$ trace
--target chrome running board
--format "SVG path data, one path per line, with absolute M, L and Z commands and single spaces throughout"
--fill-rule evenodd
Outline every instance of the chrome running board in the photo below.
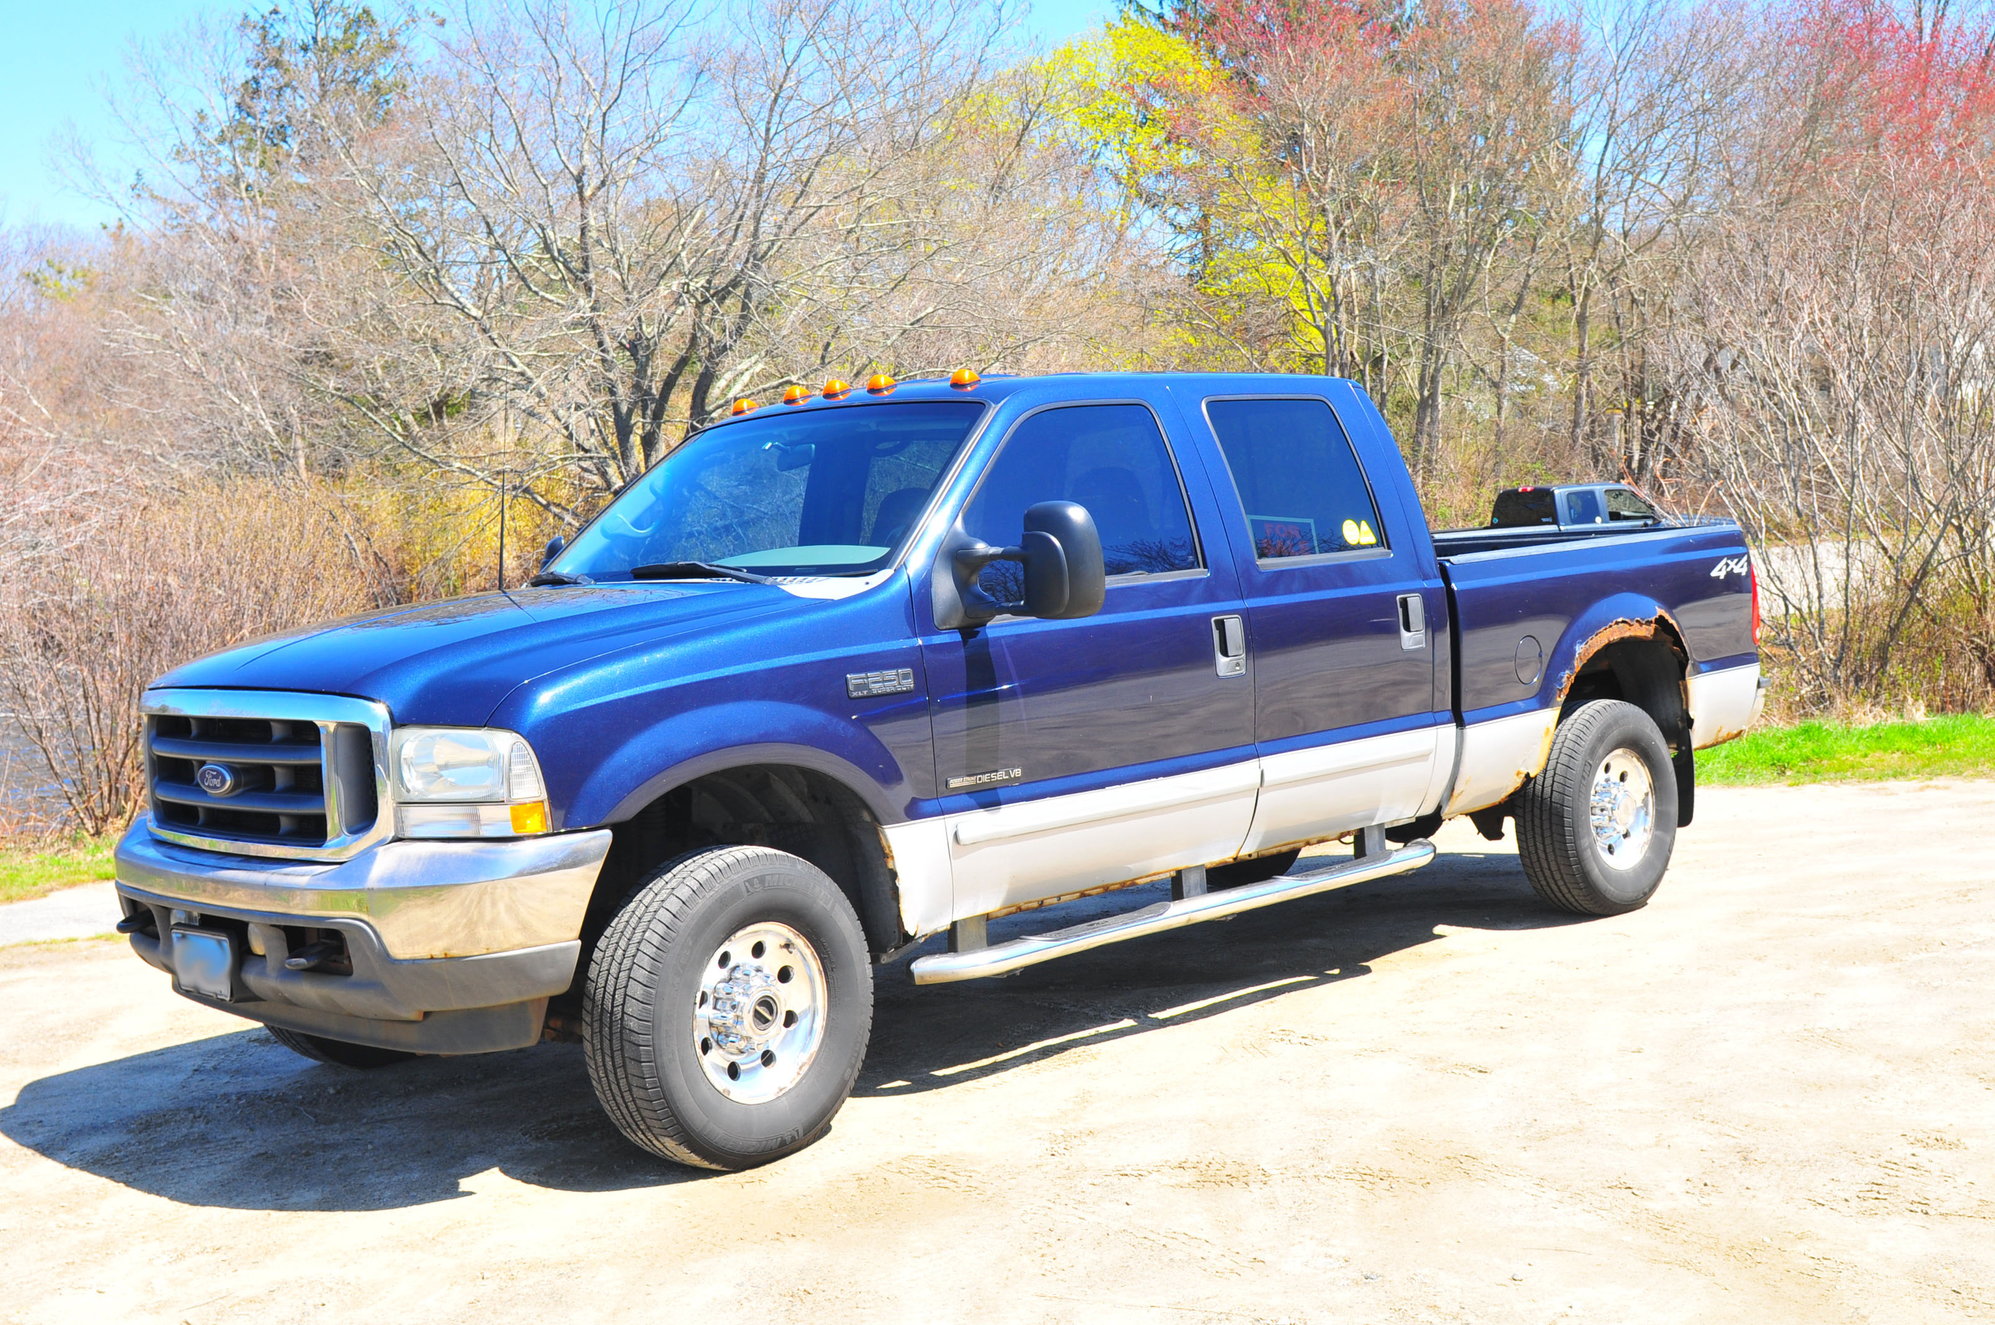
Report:
M 910 967 L 915 984 L 935 984 L 999 976 L 1036 964 L 1129 939 L 1167 931 L 1419 868 L 1435 857 L 1435 847 L 1423 839 L 1394 850 L 1319 869 L 1216 892 L 1203 892 L 1069 927 L 965 951 L 930 954 L 916 959 Z

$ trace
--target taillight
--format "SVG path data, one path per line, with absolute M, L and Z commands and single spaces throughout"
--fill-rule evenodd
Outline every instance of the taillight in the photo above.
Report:
M 1755 648 L 1759 646 L 1762 629 L 1762 619 L 1760 595 L 1756 565 L 1749 556 L 1748 561 L 1748 570 L 1751 593 L 1751 634 Z

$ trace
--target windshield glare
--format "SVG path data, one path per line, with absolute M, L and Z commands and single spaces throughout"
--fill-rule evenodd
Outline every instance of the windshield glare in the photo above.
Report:
M 876 403 L 857 408 L 760 415 L 698 434 L 655 466 L 581 532 L 548 570 L 600 580 L 630 578 L 632 568 L 671 562 L 710 562 L 773 576 L 863 575 L 888 566 L 985 407 L 975 401 Z

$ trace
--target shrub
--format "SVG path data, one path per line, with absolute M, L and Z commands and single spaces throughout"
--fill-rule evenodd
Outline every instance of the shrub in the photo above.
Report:
M 0 585 L 0 699 L 25 751 L 49 781 L 40 822 L 15 823 L 15 828 L 71 827 L 95 835 L 119 829 L 136 810 L 140 791 L 138 699 L 149 681 L 180 662 L 257 635 L 353 612 L 371 604 L 374 584 L 333 505 L 309 483 L 260 480 L 201 485 L 176 493 L 101 504 L 94 515 L 72 512 L 41 532 Z

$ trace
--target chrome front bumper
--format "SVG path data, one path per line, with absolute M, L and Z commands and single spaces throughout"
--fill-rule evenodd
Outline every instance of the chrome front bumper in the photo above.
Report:
M 579 934 L 590 896 L 610 844 L 611 832 L 598 830 L 507 841 L 389 841 L 342 862 L 281 861 L 219 854 L 159 841 L 142 815 L 116 850 L 116 886 L 128 916 L 143 924 L 130 936 L 138 955 L 163 970 L 173 970 L 163 937 L 174 924 L 218 925 L 241 936 L 240 997 L 228 1003 L 187 995 L 246 1017 L 337 1039 L 429 1052 L 460 1053 L 515 1047 L 537 1040 L 546 999 L 569 988 L 580 954 Z M 336 931 L 344 941 L 351 971 L 288 970 L 284 960 L 303 929 Z
M 365 922 L 379 937 L 387 954 L 398 959 L 462 957 L 575 940 L 592 890 L 612 837 L 607 829 L 504 841 L 389 841 L 338 863 L 266 860 L 177 846 L 153 837 L 148 816 L 141 816 L 115 850 L 119 891 L 194 910 L 239 908 L 296 917 L 296 924 L 343 918 Z

